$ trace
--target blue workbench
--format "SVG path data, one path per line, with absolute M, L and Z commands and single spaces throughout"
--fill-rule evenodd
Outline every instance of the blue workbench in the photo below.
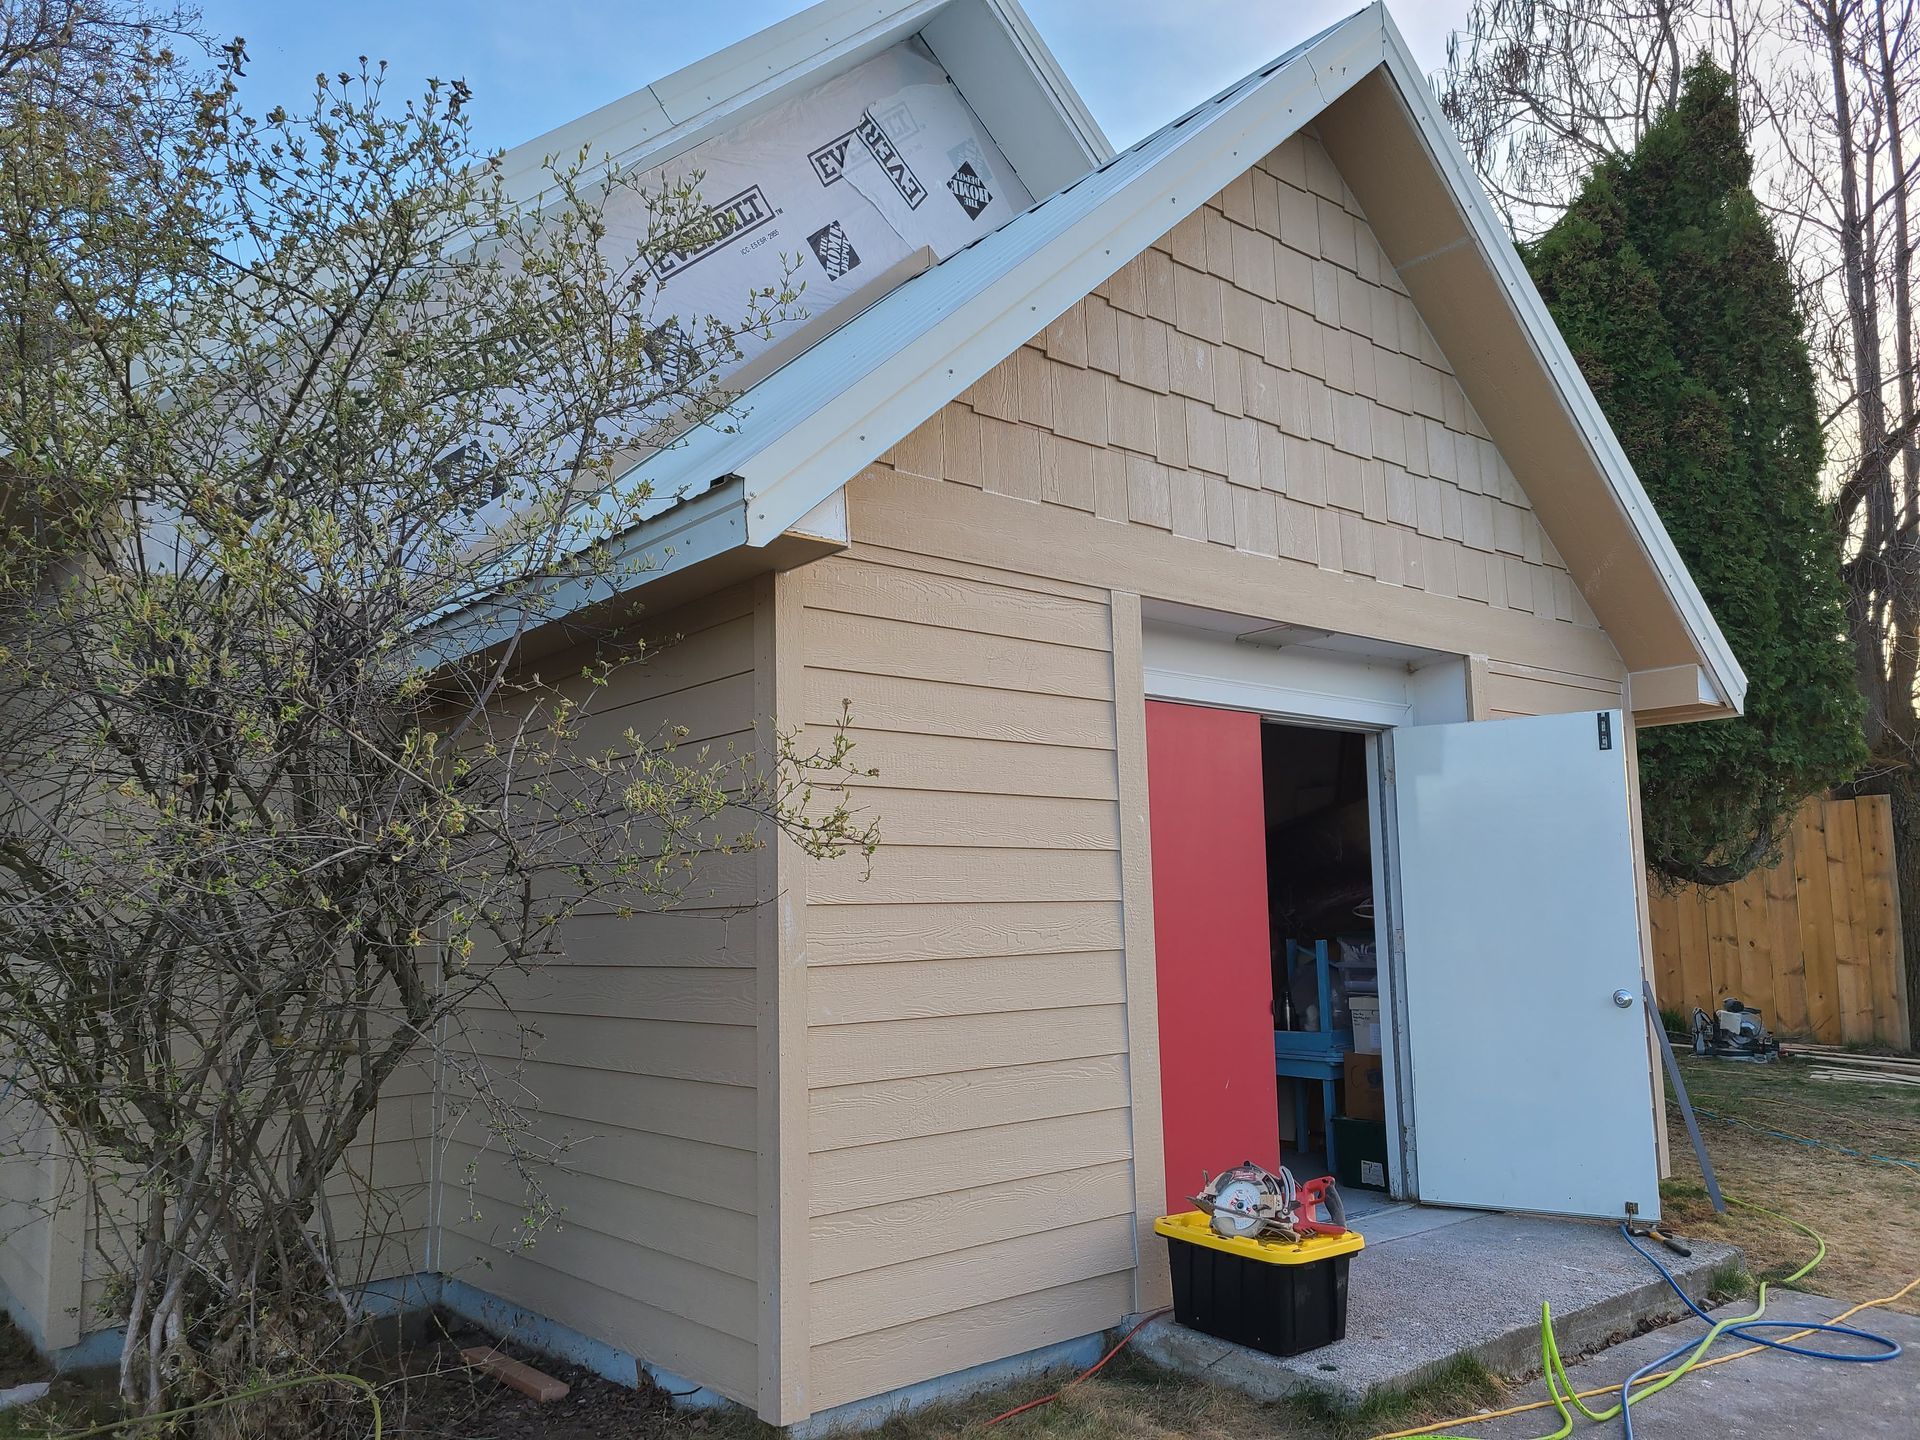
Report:
M 1333 1029 L 1329 944 L 1326 940 L 1315 941 L 1311 949 L 1289 939 L 1285 943 L 1283 975 L 1289 985 L 1296 957 L 1312 956 L 1316 969 L 1319 1028 L 1311 1031 L 1274 1031 L 1275 1077 L 1294 1079 L 1296 1148 L 1305 1152 L 1309 1135 L 1305 1081 L 1321 1082 L 1327 1170 L 1337 1175 L 1337 1160 L 1332 1122 L 1335 1114 L 1335 1083 L 1342 1079 L 1345 1057 L 1354 1048 L 1351 1029 Z

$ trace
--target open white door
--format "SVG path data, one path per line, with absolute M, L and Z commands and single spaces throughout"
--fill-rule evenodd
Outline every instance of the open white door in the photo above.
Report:
M 1644 1218 L 1658 1216 L 1657 1164 L 1624 735 L 1619 711 L 1572 714 L 1401 728 L 1392 733 L 1392 783 L 1397 831 L 1407 1048 L 1414 1162 L 1419 1199 L 1431 1203 L 1619 1218 L 1631 1200 Z

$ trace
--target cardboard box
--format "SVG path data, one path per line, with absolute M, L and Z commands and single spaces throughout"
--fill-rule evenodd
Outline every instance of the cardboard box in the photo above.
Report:
M 1381 1056 L 1377 1053 L 1354 1051 L 1345 1055 L 1343 1076 L 1345 1097 L 1344 1112 L 1347 1117 L 1360 1120 L 1385 1121 L 1385 1103 Z

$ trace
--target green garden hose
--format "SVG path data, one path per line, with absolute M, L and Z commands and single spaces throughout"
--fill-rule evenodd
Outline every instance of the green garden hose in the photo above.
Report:
M 1901 1347 L 1886 1338 L 1843 1326 L 1838 1323 L 1863 1308 L 1892 1302 L 1920 1285 L 1920 1276 L 1893 1295 L 1859 1305 L 1828 1322 L 1809 1325 L 1782 1341 L 1757 1340 L 1749 1348 L 1709 1360 L 1705 1353 L 1728 1331 L 1746 1335 L 1749 1328 L 1785 1328 L 1794 1322 L 1764 1321 L 1769 1283 L 1761 1282 L 1756 1309 L 1749 1315 L 1712 1321 L 1682 1291 L 1655 1257 L 1641 1250 L 1689 1305 L 1711 1324 L 1707 1333 L 1675 1368 L 1655 1374 L 1646 1373 L 1683 1353 L 1676 1351 L 1637 1372 L 1624 1385 L 1577 1391 L 1561 1356 L 1553 1328 L 1550 1304 L 1542 1302 L 1541 1366 L 1551 1399 L 1376 1436 L 1372 1440 L 1471 1440 L 1448 1427 L 1552 1407 L 1560 1414 L 1560 1427 L 1536 1440 L 1566 1440 L 1573 1430 L 1575 1408 L 1590 1421 L 1603 1422 L 1625 1415 L 1629 1436 L 1632 1424 L 1626 1408 L 1662 1391 L 1691 1371 L 1723 1363 L 1772 1347 L 1814 1357 L 1858 1361 L 1880 1361 L 1897 1357 Z M 1841 1355 L 1794 1348 L 1789 1342 L 1822 1331 L 1842 1333 L 1886 1346 L 1885 1354 Z M 1792 1285 L 1813 1271 L 1827 1255 L 1827 1242 L 1815 1229 L 1776 1211 L 1728 1196 L 1730 1203 L 1785 1223 L 1813 1239 L 1816 1249 L 1812 1258 L 1778 1283 Z M 1585 1403 L 1588 1398 L 1617 1392 L 1623 1398 L 1598 1411 Z

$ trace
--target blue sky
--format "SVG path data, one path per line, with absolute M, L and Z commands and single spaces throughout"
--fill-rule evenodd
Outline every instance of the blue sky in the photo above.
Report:
M 315 72 L 353 67 L 359 55 L 391 61 L 390 84 L 398 96 L 415 92 L 429 75 L 465 79 L 476 91 L 474 118 L 482 144 L 505 147 L 534 137 L 806 7 L 806 0 L 733 0 L 725 6 L 696 0 L 310 0 L 197 0 L 207 26 L 217 37 L 244 36 L 249 48 L 248 94 L 254 110 L 307 98 Z M 1358 5 L 1353 0 L 1025 0 L 1025 7 L 1112 140 L 1122 147 Z M 1401 0 L 1390 7 L 1424 69 L 1441 64 L 1447 30 L 1464 22 L 1468 0 Z

